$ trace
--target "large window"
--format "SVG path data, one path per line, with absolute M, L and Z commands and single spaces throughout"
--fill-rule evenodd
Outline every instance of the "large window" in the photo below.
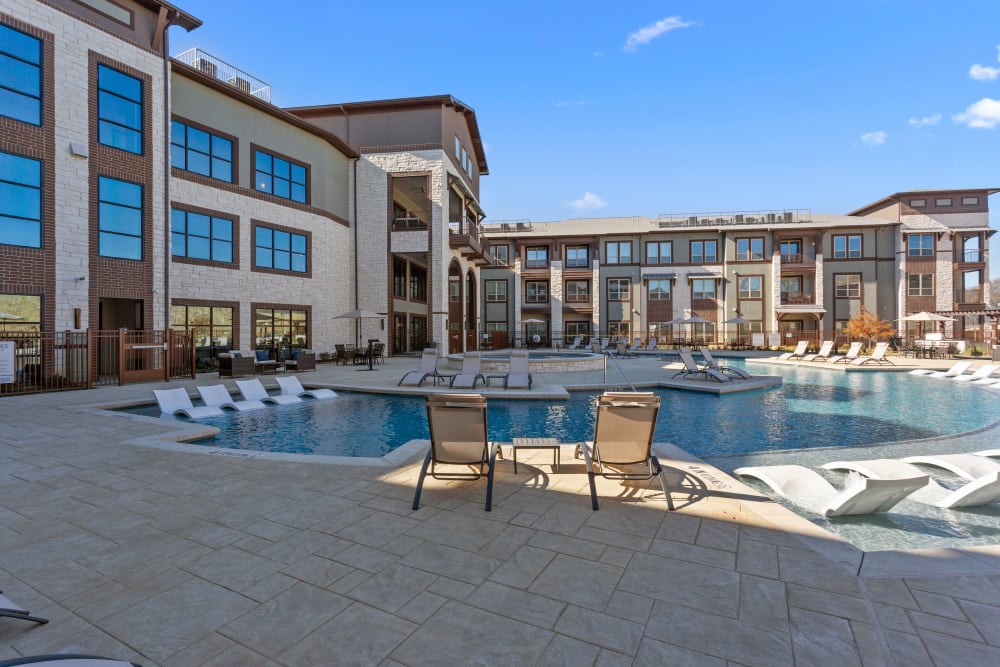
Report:
M 0 153 L 0 244 L 34 247 L 41 247 L 41 224 L 42 216 L 41 193 L 41 161 L 8 153 Z
M 261 150 L 255 150 L 255 189 L 282 198 L 302 203 L 307 203 L 308 197 L 307 179 L 309 170 L 307 166 L 271 154 Z
M 764 238 L 741 238 L 736 240 L 736 257 L 737 261 L 750 261 L 763 260 L 764 256 Z
M 762 296 L 762 276 L 743 276 L 739 278 L 739 299 L 760 299 Z
M 586 280 L 567 280 L 566 284 L 565 299 L 567 303 L 588 303 L 591 301 L 590 288 L 590 282 Z
M 171 212 L 171 251 L 173 256 L 227 263 L 233 263 L 233 220 L 226 218 L 173 208 Z
M 548 247 L 528 247 L 525 252 L 526 253 L 525 268 L 544 268 L 548 266 Z
M 848 274 L 844 275 L 835 275 L 835 287 L 834 292 L 836 298 L 845 298 L 858 299 L 861 295 L 861 279 L 860 275 L 854 274 Z
M 194 336 L 196 355 L 200 357 L 213 357 L 232 348 L 233 344 L 233 309 L 230 307 L 171 305 L 171 328 L 175 330 L 191 330 Z
M 419 266 L 410 265 L 410 300 L 418 302 L 427 302 L 427 270 Z
M 308 269 L 308 245 L 306 236 L 259 225 L 254 228 L 255 236 L 255 266 L 265 268 L 296 273 L 306 273 Z
M 667 279 L 652 279 L 648 281 L 648 296 L 649 300 L 671 300 L 671 281 Z
M 41 126 L 42 88 L 42 41 L 4 25 L 0 25 L 0 115 L 20 121 Z
M 908 256 L 932 256 L 934 252 L 934 241 L 933 234 L 912 234 L 907 237 L 908 251 Z
M 490 246 L 490 252 L 494 259 L 494 264 L 503 265 L 509 265 L 509 247 L 506 245 L 499 244 Z
M 280 359 L 286 357 L 285 351 L 290 348 L 308 348 L 308 311 L 291 308 L 287 309 L 255 308 L 254 320 L 255 336 L 255 345 L 257 349 L 276 349 Z
M 507 280 L 485 280 L 486 298 L 487 302 L 507 302 Z
M 587 268 L 589 265 L 589 257 L 588 246 L 568 246 L 566 249 L 566 268 Z
M 672 262 L 672 242 L 668 241 L 661 241 L 657 242 L 646 242 L 646 262 L 649 264 L 668 264 Z
M 587 321 L 566 321 L 564 324 L 564 331 L 567 344 L 571 343 L 576 336 L 584 337 L 590 335 L 591 322 Z
M 835 235 L 833 238 L 833 259 L 854 259 L 862 257 L 862 239 L 861 235 Z
M 7 317 L 0 317 L 0 341 L 4 338 L 4 332 L 41 332 L 41 297 L 33 295 L 7 294 L 0 293 L 0 313 L 5 313 Z
M 624 241 L 620 242 L 606 242 L 606 262 L 609 264 L 628 264 L 632 263 L 632 257 L 631 253 L 632 245 L 631 241 Z
M 713 263 L 717 261 L 717 241 L 712 240 L 710 241 L 692 241 L 690 245 L 691 253 L 691 263 Z
M 101 256 L 135 260 L 142 260 L 143 212 L 143 185 L 132 183 L 101 176 L 99 180 L 99 252 Z
M 526 281 L 526 288 L 525 303 L 543 303 L 548 302 L 548 281 Z
M 716 293 L 716 281 L 713 279 L 692 279 L 691 283 L 692 295 L 692 299 L 697 300 L 706 300 L 715 299 Z
M 624 278 L 614 278 L 608 280 L 608 301 L 630 301 L 630 291 L 631 283 L 630 279 Z
M 233 182 L 233 142 L 229 139 L 212 134 L 207 131 L 174 120 L 171 124 L 171 166 L 180 169 L 227 182 Z
M 143 83 L 139 79 L 125 74 L 104 65 L 98 65 L 98 137 L 100 143 L 133 153 L 141 154 L 143 141 Z
M 933 274 L 913 274 L 908 276 L 908 296 L 933 296 Z

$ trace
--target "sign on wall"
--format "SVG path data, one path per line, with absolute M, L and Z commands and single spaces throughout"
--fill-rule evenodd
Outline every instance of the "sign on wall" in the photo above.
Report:
M 0 341 L 0 384 L 12 384 L 15 380 L 15 345 L 14 341 Z

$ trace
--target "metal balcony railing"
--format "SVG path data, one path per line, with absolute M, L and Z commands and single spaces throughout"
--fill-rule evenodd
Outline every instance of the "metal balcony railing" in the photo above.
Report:
M 806 265 L 806 266 L 815 264 L 815 253 L 811 251 L 806 252 L 790 253 L 781 253 L 781 261 L 782 265 Z
M 970 289 L 957 290 L 955 296 L 955 302 L 958 304 L 980 304 L 984 303 L 984 290 L 978 287 Z
M 394 218 L 392 226 L 393 230 L 427 229 L 427 225 L 424 221 L 417 217 L 399 217 Z
M 204 73 L 228 84 L 267 103 L 271 103 L 271 89 L 270 85 L 215 57 L 198 48 L 192 48 L 176 56 L 175 59 Z
M 811 210 L 807 209 L 792 209 L 794 210 L 765 211 L 721 212 L 680 214 L 662 214 L 658 216 L 656 223 L 659 228 L 745 225 L 770 224 L 785 224 L 808 223 L 812 221 Z
M 808 292 L 782 292 L 780 296 L 782 305 L 811 305 L 815 304 L 815 294 Z
M 963 263 L 981 263 L 985 262 L 984 253 L 982 250 L 966 250 L 961 255 Z

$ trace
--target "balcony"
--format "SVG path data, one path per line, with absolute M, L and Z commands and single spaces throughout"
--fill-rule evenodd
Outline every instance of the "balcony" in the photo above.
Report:
M 780 298 L 781 302 L 781 305 L 813 305 L 816 303 L 815 298 L 815 294 L 810 292 L 781 292 Z
M 215 57 L 198 48 L 192 48 L 175 57 L 176 60 L 230 85 L 245 93 L 267 103 L 271 103 L 271 87 L 262 81 Z
M 976 288 L 957 290 L 955 296 L 955 301 L 956 305 L 976 305 L 981 306 L 985 304 L 984 299 L 984 291 L 982 287 L 976 287 Z
M 959 255 L 959 261 L 962 263 L 985 263 L 985 252 L 977 249 L 978 250 L 967 250 Z
M 428 226 L 426 222 L 417 217 L 397 217 L 393 219 L 392 226 L 392 231 L 419 230 L 426 230 Z
M 811 267 L 815 268 L 816 260 L 815 254 L 812 250 L 807 252 L 791 253 L 783 253 L 780 255 L 782 267 L 794 267 L 796 268 Z
M 450 248 L 457 250 L 464 256 L 471 258 L 478 264 L 487 265 L 492 264 L 492 258 L 488 256 L 489 252 L 489 241 L 481 233 L 480 225 L 470 219 L 449 222 L 449 244 Z

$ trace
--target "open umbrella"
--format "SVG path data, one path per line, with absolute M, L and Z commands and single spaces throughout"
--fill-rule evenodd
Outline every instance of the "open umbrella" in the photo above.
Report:
M 380 319 L 386 316 L 370 311 L 355 309 L 334 317 L 334 319 L 352 319 L 356 320 L 356 340 L 358 345 L 360 345 L 360 320 L 365 319 Z M 368 350 L 368 368 L 358 370 L 374 370 L 373 363 L 373 352 L 371 343 L 369 343 Z
M 548 322 L 542 319 L 536 318 L 529 318 L 521 320 L 521 325 L 530 324 L 545 324 Z M 527 339 L 527 334 L 525 336 Z
M 955 319 L 953 318 L 925 311 L 923 311 L 901 318 L 901 321 L 929 321 L 940 322 L 955 321 Z
M 752 323 L 750 322 L 752 321 L 748 319 L 741 316 L 737 316 L 724 321 L 725 324 L 735 324 L 739 325 Z

